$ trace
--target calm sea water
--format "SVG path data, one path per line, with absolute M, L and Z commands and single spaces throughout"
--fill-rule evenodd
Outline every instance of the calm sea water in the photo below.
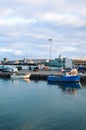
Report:
M 48 84 L 47 81 L 37 81 L 21 80 L 1 79 L 0 80 L 0 130 L 86 130 L 86 85 L 85 85 L 80 88 L 79 89 L 77 85 L 76 87 L 78 88 L 74 88 L 74 84 L 72 88 L 71 89 L 71 85 L 66 84 L 65 88 L 65 84 L 61 85 Z

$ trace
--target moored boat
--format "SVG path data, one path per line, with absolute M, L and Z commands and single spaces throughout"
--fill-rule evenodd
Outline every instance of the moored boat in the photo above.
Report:
M 48 81 L 59 82 L 79 82 L 80 80 L 80 76 L 79 75 L 65 76 L 61 76 L 49 75 L 47 79 Z
M 20 78 L 24 79 L 29 78 L 31 74 L 29 72 L 28 74 L 24 73 L 15 73 L 11 75 L 11 78 Z
M 63 70 L 62 75 L 52 75 L 52 74 L 48 76 L 47 80 L 49 81 L 56 82 L 79 82 L 80 80 L 80 78 L 81 76 L 75 73 L 72 72 L 74 71 L 69 72 L 69 73 L 65 71 L 64 72 Z

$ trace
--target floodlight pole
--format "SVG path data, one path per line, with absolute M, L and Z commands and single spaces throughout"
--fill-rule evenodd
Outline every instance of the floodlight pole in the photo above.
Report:
M 52 39 L 48 39 L 50 43 L 50 71 L 51 69 L 51 59 L 52 59 L 51 55 L 51 51 L 52 43 Z

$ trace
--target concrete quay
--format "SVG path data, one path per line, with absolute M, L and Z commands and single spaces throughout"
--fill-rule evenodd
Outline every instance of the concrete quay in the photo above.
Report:
M 56 72 L 58 71 L 52 71 L 54 70 L 50 71 L 43 71 L 33 72 L 35 71 L 31 72 L 30 80 L 31 79 L 43 80 L 47 80 L 47 76 L 51 74 L 56 75 L 60 75 Z M 85 73 L 81 75 L 80 82 L 82 83 L 86 83 L 86 73 Z
M 42 71 L 26 71 L 22 70 L 22 71 L 17 72 L 20 73 L 31 73 L 30 79 L 33 80 L 47 80 L 47 76 L 51 74 L 56 75 L 58 75 L 57 71 L 53 70 L 49 71 L 40 70 Z M 9 72 L 0 72 L 0 77 L 5 78 L 10 78 L 10 75 L 13 73 Z M 86 83 L 86 73 L 82 74 L 81 77 L 80 82 L 82 83 Z
M 26 73 L 24 72 L 29 73 L 27 72 L 31 73 L 30 79 L 33 80 L 47 80 L 47 78 L 50 74 L 57 75 L 61 75 L 55 70 L 47 71 L 43 70 L 37 71 L 27 71 L 21 70 L 23 71 L 19 71 L 19 73 Z M 81 76 L 80 82 L 82 83 L 86 83 L 86 73 L 82 74 L 80 74 Z
M 47 80 L 48 75 L 52 74 L 57 75 L 57 72 L 55 71 L 42 71 L 34 72 L 36 71 L 31 71 L 31 74 L 30 79 L 34 79 L 43 80 Z

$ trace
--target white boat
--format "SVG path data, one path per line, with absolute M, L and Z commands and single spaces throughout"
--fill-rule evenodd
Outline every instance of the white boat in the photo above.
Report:
M 11 78 L 20 78 L 25 79 L 30 77 L 31 73 L 15 73 L 11 75 Z

